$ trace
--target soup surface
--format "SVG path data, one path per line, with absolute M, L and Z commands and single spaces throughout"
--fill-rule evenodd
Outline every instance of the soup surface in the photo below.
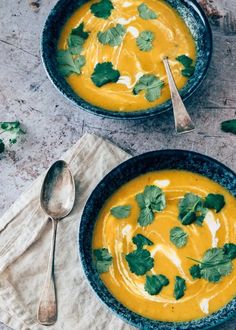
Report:
M 204 317 L 218 310 L 230 301 L 236 294 L 236 261 L 232 259 L 230 270 L 225 272 L 223 276 L 211 282 L 209 274 L 213 271 L 210 266 L 205 274 L 209 278 L 194 278 L 190 274 L 190 268 L 197 263 L 191 259 L 201 260 L 208 249 L 219 252 L 226 243 L 234 243 L 234 257 L 235 259 L 236 227 L 236 200 L 230 193 L 221 186 L 205 177 L 187 171 L 165 170 L 166 171 L 152 172 L 138 177 L 124 185 L 111 196 L 102 209 L 96 223 L 93 239 L 93 249 L 107 248 L 112 258 L 112 262 L 109 268 L 100 277 L 110 292 L 125 306 L 136 313 L 149 318 L 167 321 L 186 321 Z M 196 223 L 185 225 L 179 220 L 179 204 L 187 193 L 191 193 L 205 199 L 208 193 L 224 196 L 225 204 L 219 212 L 208 208 L 201 226 Z M 166 206 L 162 211 L 154 213 L 154 220 L 150 225 L 141 225 L 137 222 L 140 215 L 140 208 L 135 198 L 136 194 L 143 193 L 144 187 L 152 184 L 162 189 L 166 199 Z M 141 247 L 149 252 L 154 261 L 153 267 L 146 270 L 146 275 L 137 275 L 134 271 L 134 264 L 128 263 L 127 255 L 141 249 L 135 246 L 139 243 L 131 241 L 138 234 L 145 236 L 150 242 Z M 170 283 L 165 283 L 159 293 L 151 292 L 151 288 L 145 285 L 146 277 L 160 274 L 164 275 Z M 182 229 L 187 237 L 185 244 L 170 239 L 170 231 L 176 227 Z M 118 218 L 111 211 L 114 207 L 128 205 L 130 209 L 125 218 Z M 176 276 L 180 277 L 185 283 L 185 289 L 180 298 L 178 295 L 178 290 L 175 286 Z M 210 258 L 206 263 L 206 267 L 218 261 Z
M 89 1 L 79 8 L 68 20 L 62 30 L 58 45 L 58 50 L 73 50 L 72 61 L 67 59 L 61 62 L 61 56 L 59 61 L 63 66 L 62 71 L 71 87 L 80 97 L 94 105 L 110 110 L 119 111 L 135 111 L 150 108 L 163 103 L 170 98 L 170 94 L 165 70 L 162 60 L 164 56 L 168 56 L 173 75 L 177 86 L 180 90 L 186 83 L 188 78 L 193 74 L 196 55 L 195 43 L 187 26 L 176 10 L 162 0 L 147 0 L 143 1 L 137 0 L 103 0 L 99 1 Z M 111 75 L 105 82 L 100 80 L 95 84 L 91 78 L 95 70 L 97 64 L 109 62 L 113 70 L 119 70 L 112 77 L 111 68 L 109 68 L 108 76 L 105 67 L 100 67 L 100 73 L 103 78 Z M 93 4 L 102 3 L 101 11 L 106 11 L 107 6 L 112 6 L 109 17 L 99 17 L 104 14 L 91 10 Z M 79 57 L 77 69 L 67 72 L 69 61 L 71 66 Z M 87 35 L 71 30 L 80 26 L 83 23 L 83 31 L 86 31 Z M 149 75 L 146 81 L 141 79 L 144 75 Z M 81 39 L 75 38 L 76 32 Z M 72 34 L 74 38 L 69 39 Z

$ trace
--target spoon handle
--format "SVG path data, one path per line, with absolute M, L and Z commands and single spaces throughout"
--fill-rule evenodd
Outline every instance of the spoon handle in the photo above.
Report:
M 51 247 L 48 266 L 46 278 L 44 286 L 39 304 L 37 318 L 39 323 L 43 325 L 51 325 L 55 323 L 57 319 L 57 308 L 56 293 L 54 279 L 54 259 L 55 247 L 57 227 L 57 221 L 52 218 L 50 218 L 52 222 L 52 236 Z
M 193 123 L 190 117 L 180 96 L 173 77 L 170 67 L 169 62 L 167 57 L 166 56 L 163 60 L 163 61 L 167 75 L 171 94 L 173 108 L 175 123 L 175 128 L 177 133 L 182 133 L 190 131 L 194 129 L 195 128 Z

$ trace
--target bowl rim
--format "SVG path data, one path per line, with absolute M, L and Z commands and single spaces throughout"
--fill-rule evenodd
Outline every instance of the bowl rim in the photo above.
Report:
M 108 110 L 98 106 L 96 106 L 89 102 L 85 100 L 76 94 L 71 88 L 72 94 L 68 93 L 68 91 L 63 88 L 58 79 L 56 79 L 48 64 L 46 53 L 45 45 L 46 35 L 51 18 L 54 16 L 54 11 L 56 12 L 60 7 L 61 3 L 67 0 L 58 0 L 52 8 L 49 13 L 43 26 L 42 32 L 40 38 L 40 55 L 43 66 L 49 79 L 59 92 L 63 96 L 78 108 L 89 113 L 99 116 L 112 119 L 124 120 L 135 119 L 145 119 L 156 116 L 172 109 L 172 103 L 170 99 L 159 105 L 147 109 L 127 112 L 121 111 Z M 208 19 L 203 9 L 197 1 L 198 0 L 175 0 L 187 4 L 191 4 L 191 7 L 197 15 L 201 17 L 207 32 L 209 40 L 208 39 L 209 52 L 206 64 L 200 78 L 195 86 L 184 94 L 183 96 L 180 89 L 180 94 L 184 102 L 190 98 L 199 88 L 205 79 L 209 68 L 212 57 L 213 49 L 213 36 L 211 27 Z M 87 106 L 85 108 L 81 102 L 82 102 Z
M 236 179 L 236 173 L 231 169 L 216 159 L 200 153 L 193 151 L 181 149 L 163 149 L 159 150 L 155 150 L 143 153 L 132 157 L 119 164 L 106 174 L 99 182 L 92 191 L 85 203 L 78 228 L 77 237 L 77 249 L 81 265 L 82 265 L 83 272 L 89 285 L 100 301 L 114 314 L 128 324 L 139 329 L 148 330 L 148 328 L 143 328 L 141 322 L 153 322 L 154 329 L 169 330 L 199 330 L 210 329 L 227 321 L 236 315 L 235 309 L 236 303 L 236 297 L 231 300 L 224 306 L 217 311 L 205 317 L 195 320 L 176 322 L 153 320 L 140 315 L 134 312 L 125 306 L 117 299 L 113 295 L 107 288 L 98 275 L 99 280 L 106 297 L 111 298 L 115 301 L 116 304 L 115 309 L 107 303 L 104 298 L 99 295 L 97 288 L 92 277 L 91 270 L 88 266 L 84 256 L 85 255 L 83 247 L 84 239 L 83 225 L 87 222 L 86 216 L 87 211 L 90 207 L 91 200 L 97 195 L 101 185 L 111 177 L 119 170 L 132 164 L 133 161 L 139 161 L 144 159 L 147 157 L 157 156 L 161 154 L 170 154 L 177 153 L 181 155 L 190 155 L 198 157 L 209 162 L 212 162 L 229 173 Z M 122 314 L 126 313 L 140 320 L 141 327 L 132 317 L 129 319 Z M 213 324 L 210 324 L 213 318 L 215 318 Z M 226 314 L 220 314 L 225 311 L 226 311 Z M 236 193 L 232 195 L 236 198 Z M 229 308 L 229 312 L 225 309 Z M 131 180 L 130 178 L 127 182 Z

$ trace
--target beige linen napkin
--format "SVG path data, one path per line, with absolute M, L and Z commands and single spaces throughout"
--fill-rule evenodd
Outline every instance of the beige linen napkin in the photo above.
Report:
M 90 193 L 101 178 L 115 166 L 130 156 L 109 142 L 92 135 L 86 134 L 66 153 L 61 158 L 68 162 L 75 179 L 76 185 L 76 199 L 75 206 L 71 214 L 59 223 L 58 227 L 55 266 L 55 271 L 58 299 L 58 320 L 56 324 L 50 327 L 40 326 L 36 321 L 36 313 L 39 299 L 44 282 L 48 259 L 51 237 L 51 224 L 40 208 L 39 203 L 39 193 L 44 175 L 40 176 L 33 184 L 13 205 L 0 220 L 0 321 L 16 330 L 32 329 L 37 330 L 45 329 L 86 330 L 125 330 L 132 329 L 106 309 L 91 290 L 81 268 L 77 252 L 77 231 L 84 205 Z

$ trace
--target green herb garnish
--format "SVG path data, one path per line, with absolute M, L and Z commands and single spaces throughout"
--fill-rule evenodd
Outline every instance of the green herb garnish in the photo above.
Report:
M 158 16 L 155 12 L 148 7 L 145 3 L 142 3 L 142 4 L 138 6 L 138 10 L 139 14 L 140 17 L 146 20 L 152 19 L 156 19 Z
M 84 56 L 83 55 L 79 55 L 75 60 L 69 50 L 59 50 L 57 53 L 57 61 L 59 65 L 58 69 L 61 74 L 66 77 L 73 73 L 80 74 L 81 72 L 82 67 L 85 65 L 86 61 Z
M 0 124 L 1 134 L 5 133 L 9 135 L 9 136 L 8 140 L 10 144 L 15 144 L 20 136 L 24 134 L 25 134 L 25 132 L 21 126 L 20 122 L 19 121 L 15 121 L 13 122 L 0 122 Z M 0 139 L 0 153 L 3 153 L 5 150 L 5 141 L 4 139 Z
M 200 279 L 201 277 L 201 270 L 199 265 L 193 265 L 189 270 L 190 273 L 193 279 Z
M 153 244 L 153 242 L 141 234 L 138 234 L 132 238 L 133 243 L 137 246 L 137 249 L 142 249 L 144 245 L 152 246 Z
M 146 186 L 143 193 L 140 193 L 135 196 L 136 200 L 140 208 L 140 214 L 138 219 L 138 223 L 142 226 L 146 226 L 152 223 L 154 219 L 154 212 L 159 212 L 163 210 L 166 206 L 166 201 L 164 192 L 158 187 L 153 185 L 149 185 L 151 186 Z
M 228 132 L 231 133 L 236 134 L 236 119 L 231 119 L 233 120 L 228 120 L 221 123 L 221 128 L 224 132 Z
M 124 206 L 119 206 L 113 207 L 110 211 L 112 215 L 118 219 L 121 219 L 129 217 L 131 209 L 131 206 L 129 205 L 122 205 Z
M 173 244 L 177 247 L 179 248 L 183 247 L 187 244 L 188 236 L 188 235 L 182 228 L 178 227 L 175 227 L 170 230 L 170 239 Z
M 120 76 L 120 74 L 118 70 L 114 70 L 111 62 L 105 62 L 103 63 L 99 63 L 97 64 L 91 77 L 92 80 L 94 84 L 98 87 L 100 87 L 104 85 L 105 84 L 112 82 L 117 82 Z
M 102 0 L 96 3 L 91 5 L 90 9 L 91 11 L 94 15 L 95 16 L 99 18 L 107 19 L 111 14 L 111 11 L 115 8 L 110 0 Z
M 77 28 L 73 29 L 72 30 L 69 36 L 68 41 L 68 49 L 72 55 L 77 55 L 81 53 L 84 43 L 87 39 L 89 36 L 89 32 L 84 31 L 84 23 L 82 22 Z
M 217 214 L 225 205 L 225 200 L 223 195 L 219 194 L 208 194 L 205 201 L 205 207 L 209 209 L 214 209 L 216 212 Z
M 187 193 L 181 201 L 180 200 L 179 207 L 179 218 L 182 224 L 185 225 L 189 225 L 193 223 L 195 223 L 199 225 L 201 225 L 204 220 L 205 217 L 208 210 L 208 209 L 204 207 L 204 204 L 202 198 L 192 193 Z
M 138 47 L 141 51 L 149 51 L 153 48 L 153 44 L 152 43 L 154 39 L 154 33 L 150 31 L 144 31 L 142 32 L 141 32 L 136 40 L 136 43 Z
M 98 272 L 100 274 L 104 273 L 108 271 L 112 263 L 112 257 L 109 252 L 108 249 L 104 248 L 100 248 L 102 249 L 96 249 L 92 252 L 94 253 L 95 265 Z
M 144 74 L 135 85 L 133 91 L 134 94 L 136 95 L 142 91 L 146 92 L 145 93 L 145 98 L 150 102 L 152 102 L 161 97 L 161 91 L 164 86 L 164 82 L 154 75 L 150 74 Z
M 224 254 L 229 258 L 232 260 L 234 260 L 236 257 L 236 244 L 232 243 L 228 243 L 223 246 Z
M 193 61 L 191 58 L 185 55 L 181 55 L 176 58 L 177 62 L 178 60 L 184 67 L 184 68 L 181 72 L 183 76 L 187 77 L 191 77 L 193 74 L 195 70 L 195 67 L 192 65 Z
M 167 277 L 161 274 L 159 275 L 150 275 L 152 276 L 146 275 L 145 291 L 146 291 L 151 295 L 156 295 L 160 293 L 163 287 L 168 285 L 169 283 L 169 281 Z
M 175 296 L 176 300 L 178 300 L 184 296 L 184 293 L 186 289 L 186 281 L 182 278 L 178 276 L 176 276 L 175 279 L 174 294 L 174 298 Z
M 230 257 L 226 254 L 224 249 L 222 248 L 211 248 L 206 251 L 201 261 L 192 258 L 188 258 L 198 263 L 199 265 L 199 270 L 195 267 L 193 272 L 193 267 L 190 268 L 190 273 L 194 273 L 195 278 L 198 274 L 198 278 L 202 278 L 210 282 L 215 282 L 213 283 L 220 281 L 221 278 L 231 273 L 232 269 L 232 261 Z
M 116 46 L 120 45 L 122 43 L 123 37 L 125 34 L 126 30 L 124 26 L 120 24 L 117 24 L 116 26 L 109 29 L 103 32 L 98 32 L 98 38 L 99 42 L 105 45 L 109 45 L 113 47 Z
M 131 272 L 134 273 L 139 276 L 142 275 L 146 274 L 147 272 L 153 268 L 154 264 L 154 260 L 151 256 L 150 252 L 148 250 L 142 249 L 138 249 L 130 253 L 125 256 L 126 260 L 127 261 Z

